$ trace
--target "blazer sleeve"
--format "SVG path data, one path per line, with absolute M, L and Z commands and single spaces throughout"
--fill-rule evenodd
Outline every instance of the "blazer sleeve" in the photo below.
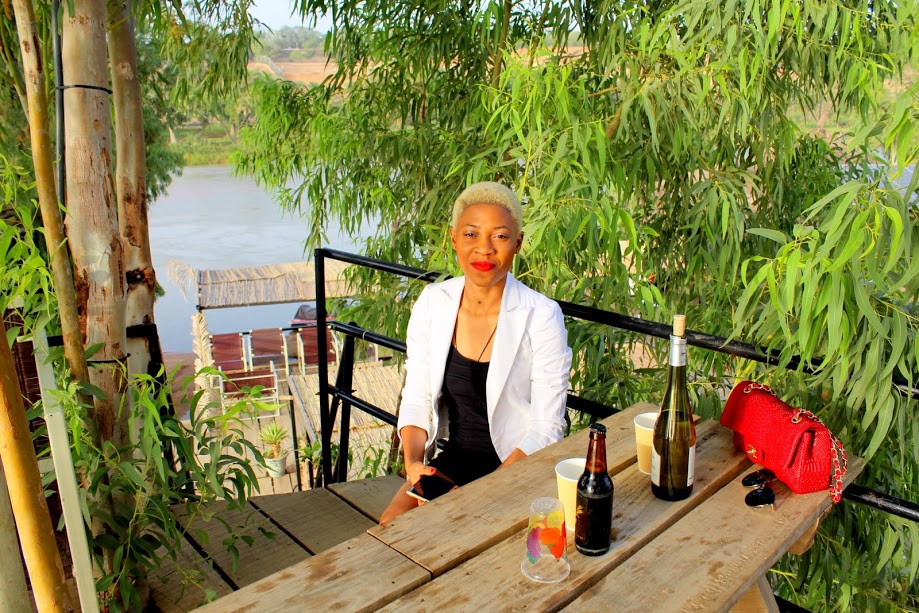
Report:
M 564 415 L 568 392 L 572 353 L 567 342 L 567 334 L 561 309 L 555 301 L 548 300 L 535 309 L 529 327 L 532 351 L 531 390 L 531 410 L 529 428 L 517 448 L 529 455 L 563 438 L 565 421 Z
M 407 349 L 406 376 L 402 394 L 397 425 L 399 432 L 404 426 L 411 425 L 416 426 L 428 432 L 428 447 L 434 439 L 432 412 L 433 402 L 430 391 L 430 367 L 429 352 L 431 295 L 429 286 L 424 289 L 413 307 L 407 330 L 406 343 Z

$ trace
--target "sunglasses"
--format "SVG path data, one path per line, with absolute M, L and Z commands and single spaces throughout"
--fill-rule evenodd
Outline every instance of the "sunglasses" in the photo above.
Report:
M 761 469 L 747 475 L 742 479 L 742 485 L 749 488 L 755 488 L 745 496 L 745 505 L 752 508 L 764 508 L 768 507 L 774 509 L 775 497 L 775 493 L 771 486 L 771 482 L 775 477 L 774 473 L 767 469 Z

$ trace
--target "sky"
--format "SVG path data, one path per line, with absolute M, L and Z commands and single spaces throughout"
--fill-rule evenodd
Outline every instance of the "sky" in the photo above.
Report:
M 284 26 L 296 26 L 305 25 L 299 15 L 291 17 L 292 4 L 290 0 L 257 0 L 250 10 L 250 12 L 254 17 L 272 29 L 277 29 Z M 317 21 L 316 29 L 323 32 L 329 29 L 331 21 L 324 17 Z

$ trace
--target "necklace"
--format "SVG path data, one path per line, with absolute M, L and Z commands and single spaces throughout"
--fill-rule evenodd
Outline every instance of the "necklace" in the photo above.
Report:
M 481 363 L 481 359 L 485 352 L 485 351 L 491 342 L 495 335 L 497 327 L 497 322 L 496 325 L 485 344 L 476 361 Z
M 489 336 L 483 348 L 475 362 L 481 362 L 481 359 L 496 333 L 497 323 Z M 453 332 L 452 341 L 454 348 L 456 345 L 456 325 Z

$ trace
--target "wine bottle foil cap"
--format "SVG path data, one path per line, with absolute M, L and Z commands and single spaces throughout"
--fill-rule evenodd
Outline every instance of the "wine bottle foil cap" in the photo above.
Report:
M 605 435 L 607 433 L 607 429 L 604 425 L 597 423 L 592 423 L 589 427 L 590 431 Z

